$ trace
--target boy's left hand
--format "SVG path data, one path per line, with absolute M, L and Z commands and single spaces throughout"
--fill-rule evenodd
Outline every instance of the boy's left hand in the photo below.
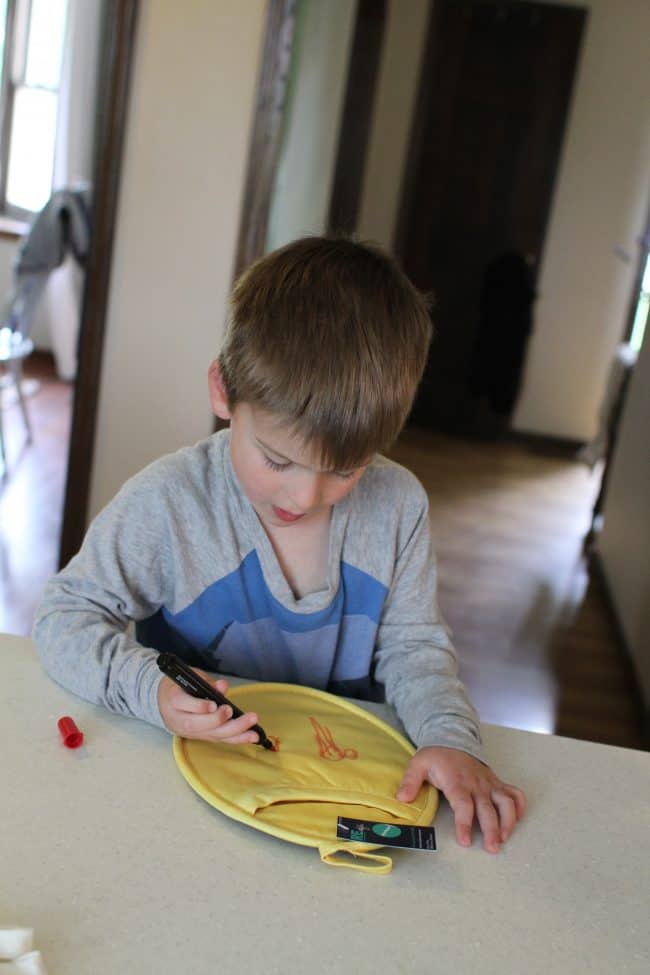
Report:
M 443 747 L 426 747 L 419 750 L 409 762 L 396 796 L 400 801 L 409 802 L 414 800 L 424 782 L 428 781 L 445 795 L 454 813 L 457 842 L 463 846 L 471 845 L 472 824 L 475 816 L 483 834 L 485 848 L 488 852 L 497 853 L 525 812 L 526 800 L 523 792 L 514 786 L 503 783 L 492 770 L 468 754 L 459 750 Z

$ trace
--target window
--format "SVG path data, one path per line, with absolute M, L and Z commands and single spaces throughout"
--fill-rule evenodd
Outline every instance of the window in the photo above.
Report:
M 51 194 L 56 136 L 56 125 L 67 0 L 0 0 L 0 55 L 2 67 L 0 105 L 0 212 L 18 218 L 26 218 L 43 207 Z

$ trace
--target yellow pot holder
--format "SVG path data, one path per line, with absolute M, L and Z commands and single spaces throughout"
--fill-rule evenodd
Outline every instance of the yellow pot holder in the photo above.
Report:
M 229 696 L 243 711 L 254 711 L 277 750 L 272 752 L 255 745 L 233 745 L 175 738 L 172 747 L 178 768 L 192 788 L 210 804 L 229 817 L 291 842 L 317 847 L 323 862 L 381 874 L 390 872 L 393 864 L 389 856 L 370 852 L 381 848 L 381 844 L 350 842 L 336 838 L 337 816 L 398 824 L 430 825 L 438 806 L 438 794 L 432 786 L 426 784 L 411 804 L 394 799 L 405 768 L 415 749 L 403 736 L 372 714 L 343 699 L 321 691 L 296 685 L 261 683 L 230 688 Z

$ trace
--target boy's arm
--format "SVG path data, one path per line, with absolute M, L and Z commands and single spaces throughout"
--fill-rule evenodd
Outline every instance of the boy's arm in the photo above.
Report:
M 436 600 L 436 575 L 425 497 L 422 504 L 406 543 L 399 553 L 378 636 L 375 675 L 384 683 L 388 702 L 394 706 L 409 735 L 419 749 L 406 768 L 397 795 L 402 801 L 413 801 L 424 781 L 429 781 L 444 793 L 453 810 L 458 843 L 465 846 L 471 843 L 472 822 L 476 820 L 483 834 L 485 849 L 496 854 L 526 810 L 526 800 L 521 790 L 500 780 L 483 760 L 478 718 L 458 678 L 455 652 L 438 612 Z
M 167 565 L 165 519 L 153 493 L 137 480 L 129 483 L 94 521 L 77 556 L 48 583 L 36 616 L 32 635 L 45 669 L 59 683 L 85 699 L 105 706 L 112 711 L 141 718 L 162 727 L 157 698 L 161 676 L 156 663 L 157 652 L 140 646 L 128 632 L 129 622 L 153 615 L 165 600 Z
M 436 590 L 436 569 L 430 530 L 426 495 L 420 487 L 416 506 L 409 506 L 410 517 L 404 517 L 404 535 L 397 556 L 392 583 L 385 603 L 377 638 L 375 658 L 375 678 L 384 684 L 387 702 L 394 707 L 409 736 L 418 747 L 441 746 L 462 750 L 483 761 L 478 717 L 459 679 L 456 654 L 437 607 Z

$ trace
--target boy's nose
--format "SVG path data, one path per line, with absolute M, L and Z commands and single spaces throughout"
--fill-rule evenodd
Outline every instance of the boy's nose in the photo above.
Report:
M 322 475 L 308 471 L 301 472 L 292 486 L 291 495 L 292 501 L 296 509 L 303 513 L 319 505 L 322 499 L 323 481 Z

